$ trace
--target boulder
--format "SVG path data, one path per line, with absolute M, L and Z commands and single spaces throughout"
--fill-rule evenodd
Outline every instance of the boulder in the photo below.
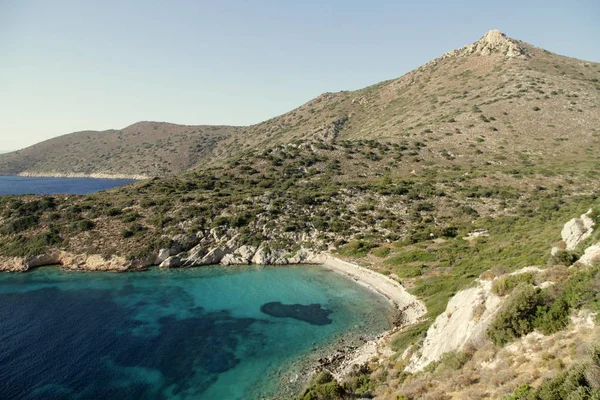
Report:
M 180 258 L 176 256 L 171 256 L 164 260 L 160 265 L 161 268 L 175 268 L 180 267 L 182 263 Z
M 244 245 L 238 248 L 235 252 L 235 254 L 246 260 L 250 261 L 253 257 L 257 250 L 256 246 Z
M 158 254 L 155 260 L 155 264 L 160 264 L 166 260 L 170 255 L 171 257 L 171 249 L 163 249 L 159 250 Z
M 233 254 L 226 254 L 221 260 L 220 264 L 225 266 L 230 265 L 245 265 L 249 264 L 248 259 L 237 256 Z
M 589 216 L 591 210 L 579 218 L 574 218 L 565 224 L 561 232 L 561 236 L 566 246 L 565 250 L 573 250 L 591 235 L 593 231 L 594 221 Z
M 172 244 L 170 248 L 170 255 L 174 255 L 190 249 L 197 245 L 199 242 L 199 237 L 195 234 L 187 235 L 181 234 L 177 234 L 172 239 Z
M 269 263 L 270 258 L 270 254 L 262 247 L 260 247 L 255 253 L 252 258 L 251 261 L 253 264 L 264 265 Z
M 211 250 L 196 264 L 199 265 L 206 265 L 219 264 L 224 257 L 232 252 L 230 248 L 226 246 L 221 246 L 223 247 L 218 247 Z
M 578 263 L 588 266 L 591 266 L 600 263 L 600 243 L 598 243 L 585 249 L 584 253 L 578 261 Z
M 51 252 L 44 254 L 35 256 L 27 258 L 25 262 L 27 269 L 33 268 L 41 266 L 56 265 L 62 264 L 60 252 Z

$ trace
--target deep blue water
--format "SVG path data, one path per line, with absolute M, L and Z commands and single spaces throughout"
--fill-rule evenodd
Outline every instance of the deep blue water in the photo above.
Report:
M 245 267 L 235 268 L 213 267 L 165 271 L 157 269 L 141 273 L 67 273 L 55 268 L 43 268 L 22 274 L 0 274 L 0 399 L 21 399 L 256 399 L 275 393 L 282 379 L 290 380 L 289 371 L 298 371 L 298 362 L 319 348 L 324 348 L 335 343 L 342 337 L 374 335 L 388 329 L 388 304 L 383 299 L 333 272 L 315 267 Z
M 112 179 L 74 178 L 42 178 L 30 177 L 8 176 L 0 176 L 0 195 L 37 194 L 88 194 L 135 182 L 134 180 Z

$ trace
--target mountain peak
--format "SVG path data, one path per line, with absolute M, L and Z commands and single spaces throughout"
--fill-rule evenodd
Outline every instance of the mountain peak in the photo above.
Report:
M 489 31 L 480 39 L 474 43 L 465 46 L 459 49 L 449 52 L 444 56 L 466 56 L 474 54 L 484 56 L 488 56 L 492 54 L 502 54 L 508 58 L 523 57 L 527 57 L 525 49 L 520 42 L 508 37 L 499 30 L 494 29 Z

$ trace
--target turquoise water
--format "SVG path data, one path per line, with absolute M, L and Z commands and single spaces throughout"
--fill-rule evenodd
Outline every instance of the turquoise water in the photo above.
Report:
M 26 274 L 1 274 L 0 282 L 0 397 L 15 399 L 86 399 L 90 398 L 149 399 L 250 399 L 276 394 L 282 381 L 289 382 L 300 369 L 301 361 L 314 352 L 332 345 L 342 338 L 374 335 L 388 329 L 389 305 L 385 300 L 347 279 L 318 266 L 304 267 L 247 267 L 235 268 L 213 267 L 165 271 L 157 269 L 140 273 L 67 273 L 55 268 L 42 268 Z

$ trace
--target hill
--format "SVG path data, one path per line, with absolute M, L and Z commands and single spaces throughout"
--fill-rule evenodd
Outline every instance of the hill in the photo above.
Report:
M 509 398 L 567 398 L 537 394 L 555 391 L 597 389 L 598 350 L 587 351 L 578 366 L 569 345 L 594 334 L 572 331 L 570 321 L 583 307 L 598 311 L 598 260 L 588 254 L 599 249 L 600 231 L 588 229 L 599 222 L 600 132 L 599 125 L 600 65 L 560 56 L 492 31 L 477 42 L 451 52 L 402 77 L 358 91 L 325 94 L 291 112 L 251 127 L 227 128 L 211 149 L 188 164 L 192 168 L 181 174 L 159 177 L 88 196 L 0 196 L 0 270 L 22 271 L 53 263 L 70 270 L 141 270 L 153 265 L 169 268 L 205 265 L 314 263 L 332 254 L 389 277 L 423 302 L 428 312 L 415 324 L 399 315 L 386 352 L 351 373 L 341 386 L 329 376 L 316 380 L 303 398 L 377 397 L 383 399 L 453 398 L 487 398 L 511 393 L 520 386 L 532 394 Z M 468 320 L 469 331 L 481 333 L 476 352 L 462 347 L 428 364 L 446 346 L 434 341 Z M 539 334 L 556 355 L 539 352 L 526 361 L 510 354 L 509 348 L 530 349 L 529 336 Z M 492 302 L 498 312 L 486 333 L 479 318 L 492 322 Z M 448 302 L 455 297 L 470 306 L 469 312 Z M 504 309 L 490 293 L 493 289 L 504 299 Z M 521 279 L 509 275 L 524 268 Z M 478 297 L 479 291 L 495 301 Z M 581 219 L 564 223 L 579 214 Z
M 239 129 L 235 127 L 217 126 L 189 126 L 158 122 L 139 122 L 120 130 L 98 131 L 85 131 L 68 134 L 39 143 L 28 148 L 0 156 L 0 174 L 6 175 L 69 176 L 126 177 L 143 178 L 184 172 L 203 160 L 220 155 L 217 150 L 220 143 L 237 134 Z
M 216 165 L 245 151 L 310 139 L 337 140 L 377 140 L 403 144 L 418 142 L 420 150 L 416 161 L 405 160 L 398 167 L 409 173 L 431 162 L 437 165 L 479 165 L 489 163 L 511 166 L 547 165 L 550 158 L 559 156 L 566 161 L 579 162 L 589 144 L 597 142 L 600 134 L 600 64 L 561 56 L 508 37 L 494 29 L 474 43 L 448 53 L 401 77 L 360 90 L 324 94 L 292 111 L 259 124 L 247 127 L 226 127 L 188 126 L 147 122 L 137 123 L 121 131 L 83 132 L 62 136 L 14 153 L 0 156 L 0 174 L 34 173 L 93 174 L 160 176 L 182 172 L 196 166 Z

